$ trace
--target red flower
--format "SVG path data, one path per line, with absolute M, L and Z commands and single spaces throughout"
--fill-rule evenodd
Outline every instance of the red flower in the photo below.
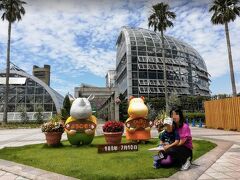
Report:
M 112 121 L 108 121 L 104 124 L 103 128 L 103 132 L 123 132 L 124 130 L 124 124 L 122 122 L 113 120 Z

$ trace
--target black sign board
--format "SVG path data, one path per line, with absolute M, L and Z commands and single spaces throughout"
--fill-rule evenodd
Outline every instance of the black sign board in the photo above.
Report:
M 98 153 L 103 153 L 115 152 L 134 151 L 138 151 L 138 144 L 134 143 L 123 143 L 119 144 L 106 144 L 98 145 Z

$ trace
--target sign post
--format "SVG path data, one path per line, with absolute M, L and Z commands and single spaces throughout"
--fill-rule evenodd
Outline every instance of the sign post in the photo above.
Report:
M 102 153 L 117 152 L 132 151 L 138 151 L 138 144 L 134 143 L 123 143 L 119 144 L 106 144 L 98 145 L 98 153 Z

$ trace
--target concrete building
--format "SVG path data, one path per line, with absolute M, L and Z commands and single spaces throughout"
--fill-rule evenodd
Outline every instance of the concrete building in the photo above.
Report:
M 116 87 L 119 91 L 122 94 L 126 97 L 132 96 L 159 97 L 164 96 L 165 91 L 164 86 L 163 63 L 161 38 L 160 34 L 146 29 L 138 28 L 123 27 L 118 38 L 117 43 L 116 72 Z M 181 41 L 169 36 L 164 36 L 165 48 L 164 46 L 167 77 L 167 90 L 168 94 L 187 95 L 193 95 L 208 96 L 210 95 L 209 84 L 209 75 L 207 71 L 207 68 L 203 59 L 196 50 L 189 45 Z
M 95 96 L 91 103 L 93 111 L 99 111 L 100 109 L 100 113 L 98 116 L 104 119 L 114 119 L 115 117 L 115 103 L 114 105 L 115 99 L 115 88 L 113 87 L 96 87 L 91 85 L 85 84 L 81 84 L 80 87 L 75 87 L 74 90 L 74 94 L 75 98 L 82 97 L 87 97 L 91 95 L 91 94 Z
M 106 81 L 106 87 L 110 87 L 110 88 L 115 86 L 116 71 L 117 70 L 109 70 L 106 75 L 105 77 Z
M 32 72 L 33 76 L 34 76 L 46 83 L 49 87 L 50 85 L 50 65 L 44 65 L 44 67 L 39 67 L 35 65 L 34 64 Z

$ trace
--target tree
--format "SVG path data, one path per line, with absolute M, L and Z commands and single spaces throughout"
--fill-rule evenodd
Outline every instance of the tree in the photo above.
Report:
M 181 104 L 180 100 L 177 94 L 172 94 L 169 96 L 169 100 L 168 101 L 170 109 L 171 109 L 176 106 L 180 106 Z
M 165 58 L 165 54 L 164 47 L 165 49 L 164 42 L 164 32 L 168 27 L 172 27 L 173 25 L 173 23 L 169 20 L 174 19 L 175 19 L 176 16 L 174 12 L 169 11 L 169 5 L 164 3 L 159 3 L 157 4 L 152 6 L 152 14 L 149 16 L 148 21 L 148 25 L 149 27 L 153 27 L 155 32 L 158 30 L 160 32 L 161 32 L 162 51 L 163 62 L 164 70 L 164 82 L 165 94 L 166 108 L 166 112 L 169 112 L 168 98 L 167 87 L 166 65 Z
M 240 15 L 240 7 L 238 6 L 239 0 L 214 0 L 213 4 L 212 5 L 209 10 L 209 12 L 213 12 L 213 14 L 211 18 L 211 21 L 214 25 L 221 24 L 225 26 L 225 32 L 227 44 L 228 54 L 229 63 L 231 80 L 233 96 L 235 97 L 237 94 L 235 81 L 233 65 L 231 49 L 231 46 L 229 32 L 228 24 L 230 21 L 234 21 L 236 18 L 236 17 Z
M 66 95 L 63 102 L 63 108 L 61 110 L 61 114 L 64 120 L 66 120 L 70 115 L 70 113 L 71 103 L 68 95 Z
M 25 13 L 25 10 L 23 6 L 23 4 L 27 4 L 23 1 L 19 0 L 0 0 L 0 11 L 2 10 L 3 12 L 2 17 L 1 17 L 3 21 L 6 20 L 8 21 L 8 36 L 7 51 L 6 66 L 7 64 L 6 73 L 6 82 L 5 101 L 4 114 L 3 118 L 3 122 L 4 124 L 7 123 L 7 119 L 8 103 L 9 82 L 10 63 L 10 53 L 11 35 L 11 30 L 12 22 L 13 24 L 16 20 L 19 21 L 22 19 L 22 15 L 26 14 Z

